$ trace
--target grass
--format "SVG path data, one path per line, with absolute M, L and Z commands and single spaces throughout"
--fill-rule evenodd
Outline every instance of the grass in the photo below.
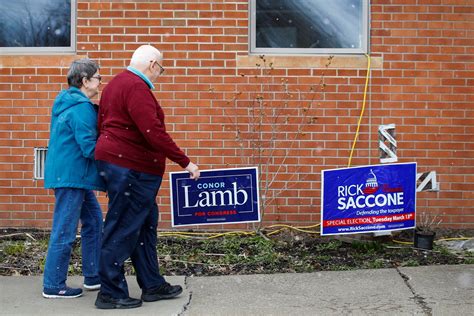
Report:
M 389 241 L 354 239 L 340 239 L 293 233 L 282 233 L 269 239 L 258 235 L 243 237 L 232 235 L 211 239 L 188 239 L 176 237 L 160 237 L 157 248 L 160 264 L 160 269 L 163 274 L 190 275 L 216 275 L 295 272 L 336 271 L 368 268 L 373 269 L 403 266 L 416 266 L 436 264 L 474 264 L 474 253 L 454 254 L 444 247 L 437 244 L 434 251 L 421 251 L 408 246 L 400 246 Z M 37 275 L 43 273 L 48 242 L 48 237 L 35 240 L 0 240 L 0 275 L 22 274 Z M 77 240 L 73 249 L 68 274 L 75 275 L 82 274 L 80 240 Z M 125 265 L 126 274 L 135 273 L 129 260 Z
M 387 248 L 387 243 L 373 241 L 355 240 L 350 243 L 335 239 L 328 239 L 319 237 L 297 238 L 281 238 L 269 240 L 259 236 L 249 237 L 242 237 L 230 236 L 225 238 L 204 240 L 166 239 L 162 240 L 159 246 L 158 252 L 166 271 L 178 274 L 212 275 L 227 274 L 260 273 L 289 272 L 310 272 L 324 270 L 345 270 L 365 268 L 388 268 L 396 266 L 411 266 L 433 264 L 454 264 L 470 262 L 470 259 L 461 259 L 441 246 L 436 252 L 428 252 L 416 250 L 408 246 Z
M 21 241 L 23 242 L 12 242 L 4 246 L 3 251 L 5 255 L 10 256 L 22 256 L 26 249 L 25 244 L 25 242 Z
M 409 259 L 407 260 L 402 262 L 401 265 L 403 267 L 412 267 L 419 266 L 420 264 L 417 260 L 413 259 Z
M 465 260 L 465 264 L 474 264 L 474 257 L 472 258 L 466 258 Z
M 210 239 L 199 241 L 199 247 L 192 247 L 184 240 L 167 240 L 158 244 L 158 253 L 160 257 L 166 263 L 174 263 L 186 266 L 186 263 L 192 265 L 212 265 L 221 266 L 242 265 L 249 266 L 264 265 L 269 269 L 275 265 L 278 261 L 278 253 L 275 251 L 274 244 L 271 240 L 267 240 L 261 237 L 248 237 L 244 238 L 235 236 L 231 236 L 220 239 Z

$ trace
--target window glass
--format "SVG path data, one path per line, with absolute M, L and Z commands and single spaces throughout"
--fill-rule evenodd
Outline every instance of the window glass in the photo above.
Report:
M 74 51 L 75 41 L 74 37 L 75 31 L 75 5 L 75 1 L 67 0 L 0 0 L 0 51 L 5 52 L 55 52 Z
M 363 0 L 253 0 L 251 4 L 251 51 L 258 52 L 309 52 L 330 52 L 337 53 L 338 49 L 341 53 L 362 53 L 367 51 L 367 36 L 368 2 Z

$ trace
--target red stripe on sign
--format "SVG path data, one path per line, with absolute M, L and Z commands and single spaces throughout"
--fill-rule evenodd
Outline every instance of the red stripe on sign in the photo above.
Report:
M 364 217 L 350 218 L 346 218 L 330 220 L 325 220 L 322 225 L 326 227 L 337 226 L 346 226 L 368 224 L 387 223 L 396 222 L 400 222 L 409 220 L 413 220 L 415 217 L 415 213 L 410 213 L 398 214 L 390 215 L 370 216 Z

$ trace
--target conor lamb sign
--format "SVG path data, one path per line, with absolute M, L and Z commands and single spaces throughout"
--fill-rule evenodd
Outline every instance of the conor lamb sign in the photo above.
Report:
M 258 172 L 256 167 L 251 168 L 225 169 L 201 171 L 201 177 L 197 181 L 190 179 L 188 172 L 170 172 L 170 179 L 171 187 L 172 223 L 172 227 L 195 225 L 223 224 L 256 222 L 260 221 L 259 203 Z

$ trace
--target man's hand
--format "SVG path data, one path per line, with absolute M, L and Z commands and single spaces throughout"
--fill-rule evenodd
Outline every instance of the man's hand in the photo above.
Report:
M 184 169 L 187 170 L 190 174 L 190 178 L 196 180 L 200 177 L 200 172 L 198 166 L 191 162 L 190 162 L 186 168 Z

